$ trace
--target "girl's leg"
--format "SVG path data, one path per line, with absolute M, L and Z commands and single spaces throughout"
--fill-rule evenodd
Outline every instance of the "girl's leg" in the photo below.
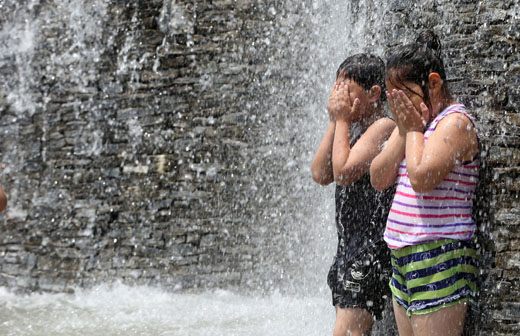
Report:
M 416 336 L 458 336 L 462 335 L 464 325 L 464 321 L 467 309 L 467 304 L 464 302 L 450 307 L 444 308 L 434 312 L 422 315 L 412 315 L 413 335 Z
M 401 306 L 393 299 L 393 306 L 396 323 L 398 328 L 399 336 L 414 336 L 414 330 L 412 329 L 412 325 L 406 313 L 406 310 Z
M 336 304 L 336 322 L 334 327 L 333 336 L 369 336 L 371 332 L 373 321 L 373 317 L 367 310 L 359 308 L 340 308 Z

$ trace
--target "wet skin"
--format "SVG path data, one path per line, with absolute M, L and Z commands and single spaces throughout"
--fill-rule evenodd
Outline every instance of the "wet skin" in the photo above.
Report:
M 426 144 L 424 144 L 424 126 L 446 107 L 457 102 L 446 99 L 442 94 L 442 82 L 437 74 L 431 74 L 429 85 L 430 108 L 426 105 L 421 96 L 404 89 L 397 89 L 392 82 L 386 82 L 390 91 L 387 93 L 390 109 L 398 126 L 390 138 L 386 147 L 373 161 L 370 172 L 372 185 L 379 190 L 386 189 L 396 181 L 398 168 L 402 159 L 406 157 L 407 169 L 413 189 L 417 192 L 424 193 L 429 191 L 439 184 L 455 165 L 463 161 L 470 160 L 478 153 L 478 143 L 476 133 L 470 120 L 459 112 L 447 116 L 440 122 Z M 407 88 L 414 88 L 413 92 L 423 93 L 417 84 L 406 82 L 400 87 Z

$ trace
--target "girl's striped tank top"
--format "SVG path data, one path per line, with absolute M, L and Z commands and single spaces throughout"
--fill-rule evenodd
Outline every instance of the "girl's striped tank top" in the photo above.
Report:
M 456 164 L 451 171 L 438 186 L 426 193 L 418 193 L 413 190 L 406 170 L 406 158 L 401 162 L 398 174 L 396 191 L 386 224 L 384 238 L 390 248 L 395 249 L 410 245 L 415 245 L 447 238 L 459 240 L 467 240 L 473 237 L 476 230 L 476 224 L 472 217 L 473 200 L 475 196 L 475 190 L 477 185 L 480 162 L 478 154 L 472 161 Z M 465 105 L 457 104 L 447 108 L 438 115 L 429 126 L 424 135 L 425 143 L 442 119 L 451 113 L 462 113 L 471 120 L 477 130 L 476 124 L 473 118 L 467 114 Z

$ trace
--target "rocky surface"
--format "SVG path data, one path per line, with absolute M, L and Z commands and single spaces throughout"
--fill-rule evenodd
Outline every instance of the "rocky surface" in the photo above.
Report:
M 314 2 L 225 0 L 140 1 L 96 0 L 86 9 L 76 0 L 48 1 L 26 0 L 1 2 L 0 63 L 0 151 L 3 165 L 0 180 L 9 198 L 9 207 L 0 220 L 0 285 L 23 291 L 67 291 L 108 281 L 160 285 L 170 289 L 232 287 L 273 289 L 284 283 L 306 285 L 302 275 L 315 272 L 313 265 L 302 265 L 303 256 L 312 254 L 307 243 L 317 239 L 322 226 L 312 229 L 316 211 L 311 195 L 317 193 L 308 173 L 313 147 L 323 128 L 314 126 L 305 106 L 316 103 L 308 93 L 324 79 L 324 69 L 338 66 L 319 63 L 325 43 L 319 35 L 331 14 Z M 467 330 L 480 335 L 514 335 L 520 331 L 520 199 L 520 133 L 519 128 L 520 64 L 518 55 L 520 6 L 517 1 L 421 1 L 385 1 L 384 17 L 355 21 L 378 33 L 364 39 L 374 39 L 378 49 L 390 51 L 399 43 L 409 41 L 423 28 L 435 28 L 443 42 L 450 85 L 455 95 L 467 105 L 481 123 L 484 165 L 479 189 L 477 218 L 482 249 L 482 278 L 481 311 L 471 319 Z
M 451 89 L 460 100 L 468 106 L 481 125 L 483 165 L 477 200 L 478 208 L 475 214 L 480 230 L 482 282 L 480 305 L 480 312 L 476 314 L 478 323 L 469 322 L 468 335 L 517 335 L 520 331 L 520 297 L 516 288 L 520 288 L 520 272 L 518 239 L 519 235 L 520 181 L 520 114 L 519 40 L 520 4 L 516 1 L 423 1 L 420 5 L 414 2 L 390 1 L 391 14 L 387 17 L 386 25 L 390 27 L 385 38 L 389 50 L 403 37 L 410 41 L 419 29 L 432 28 L 439 33 L 444 47 L 445 61 Z

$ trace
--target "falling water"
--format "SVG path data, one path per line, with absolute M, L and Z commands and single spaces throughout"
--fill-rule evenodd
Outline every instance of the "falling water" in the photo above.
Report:
M 357 2 L 312 1 L 260 2 L 254 12 L 269 24 L 249 46 L 237 46 L 223 64 L 210 59 L 197 65 L 196 9 L 172 0 L 158 1 L 160 10 L 151 22 L 143 22 L 139 10 L 126 10 L 141 3 L 136 1 L 123 5 L 108 0 L 80 1 L 9 1 L 1 3 L 2 17 L 0 36 L 1 111 L 2 155 L 4 182 L 9 196 L 9 209 L 2 219 L 14 227 L 12 236 L 3 237 L 3 284 L 51 292 L 75 291 L 71 294 L 54 293 L 19 295 L 2 288 L 0 292 L 0 333 L 8 335 L 120 335 L 156 334 L 161 335 L 323 335 L 331 332 L 334 316 L 325 279 L 335 248 L 333 187 L 322 188 L 312 183 L 309 171 L 312 157 L 327 123 L 326 101 L 337 67 L 346 56 L 359 52 L 382 53 L 381 30 L 385 6 Z M 235 164 L 251 173 L 230 173 L 230 180 L 219 180 L 227 159 L 215 164 L 208 158 L 196 158 L 195 147 L 200 147 L 212 126 L 226 130 L 225 123 L 245 128 L 244 142 L 231 139 L 216 144 L 222 147 L 233 146 L 249 151 Z M 200 230 L 207 222 L 195 220 L 179 245 L 174 237 L 162 244 L 160 230 L 174 220 L 174 206 L 185 209 L 213 207 L 219 205 L 217 227 Z M 191 85 L 200 92 L 213 92 L 214 99 L 236 100 L 233 113 L 204 116 L 204 102 L 188 103 L 151 84 L 163 77 L 178 85 Z M 176 269 L 124 268 L 143 261 L 148 265 L 199 262 L 201 274 L 175 274 Z M 220 248 L 206 264 L 194 252 L 185 257 L 190 240 L 199 242 L 199 248 L 212 249 L 219 237 L 232 242 Z M 70 262 L 71 268 L 54 278 L 43 273 L 63 266 L 36 254 L 55 250 L 62 263 Z M 239 74 L 252 83 L 240 93 L 221 76 Z M 166 178 L 179 178 L 184 188 L 173 201 L 164 196 L 171 186 Z M 185 74 L 180 83 L 174 66 L 168 69 L 167 61 L 188 64 L 194 73 Z M 218 264 L 252 249 L 239 265 L 219 270 Z M 38 246 L 39 252 L 15 251 L 16 242 L 28 235 L 26 246 Z M 209 197 L 201 178 L 217 182 L 214 198 Z M 251 55 L 265 63 L 251 72 L 246 66 Z M 121 277 L 127 281 L 135 280 L 134 286 L 102 284 Z M 190 56 L 178 55 L 178 43 L 194 50 Z M 174 142 L 176 158 L 161 154 Z M 177 131 L 189 128 L 187 139 L 175 138 Z M 147 178 L 131 179 L 142 174 L 159 174 L 158 180 Z M 154 35 L 142 26 L 157 26 L 162 34 Z M 111 20 L 132 13 L 122 26 Z M 103 160 L 109 152 L 119 161 L 114 165 Z M 238 197 L 230 202 L 224 190 L 235 190 Z M 104 259 L 100 246 L 117 252 Z M 203 111 L 191 116 L 190 104 L 196 104 Z M 166 249 L 167 258 L 152 257 Z M 15 263 L 22 259 L 26 269 L 18 269 Z M 155 44 L 154 48 L 145 48 L 143 41 Z M 164 224 L 157 222 L 160 217 L 171 218 Z M 152 90 L 154 98 L 142 103 Z M 220 67 L 217 73 L 210 71 L 213 65 Z M 67 127 L 59 128 L 64 119 Z

